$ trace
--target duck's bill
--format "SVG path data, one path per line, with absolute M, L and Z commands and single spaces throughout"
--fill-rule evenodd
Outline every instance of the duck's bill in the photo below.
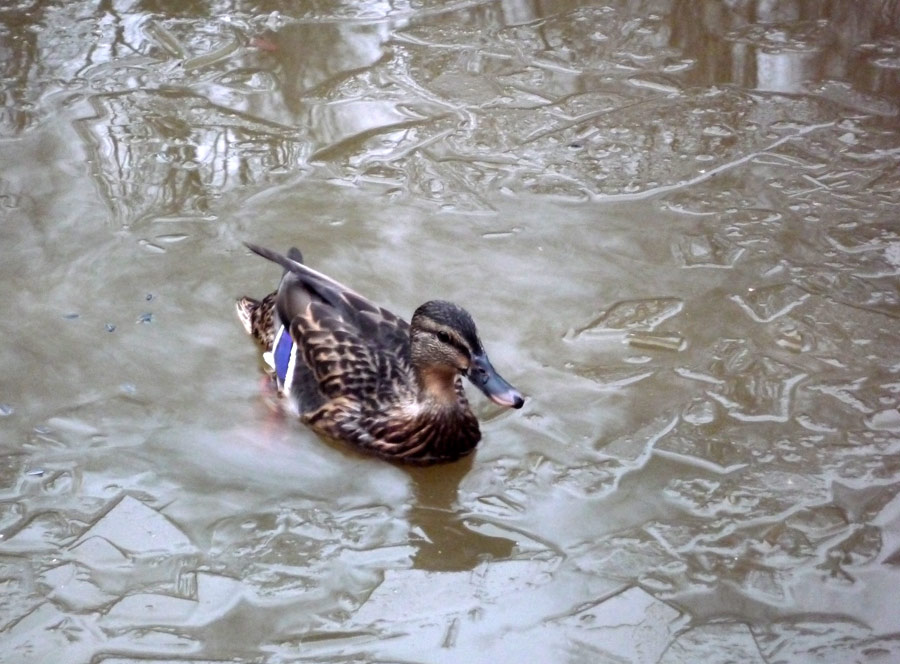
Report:
M 490 399 L 499 405 L 514 408 L 521 408 L 524 403 L 524 399 L 520 392 L 499 375 L 493 367 L 486 354 L 473 357 L 467 376 L 471 382 L 475 385 Z

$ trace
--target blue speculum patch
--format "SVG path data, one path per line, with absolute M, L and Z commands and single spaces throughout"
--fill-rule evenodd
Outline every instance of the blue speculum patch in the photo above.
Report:
M 273 354 L 275 370 L 280 385 L 284 384 L 290 360 L 293 343 L 289 333 L 283 327 L 279 332 Z

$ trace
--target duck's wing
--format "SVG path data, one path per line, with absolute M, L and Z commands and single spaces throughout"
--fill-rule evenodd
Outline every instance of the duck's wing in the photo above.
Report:
M 386 345 L 375 341 L 335 315 L 335 310 L 327 305 L 313 302 L 303 314 L 295 316 L 291 324 L 290 333 L 306 365 L 311 371 L 320 392 L 326 400 L 340 400 L 357 408 L 360 413 L 378 412 L 399 402 L 415 398 L 413 373 L 409 361 L 407 336 L 401 343 Z
M 409 342 L 409 324 L 388 310 L 375 304 L 341 283 L 303 264 L 300 251 L 293 247 L 286 255 L 246 242 L 247 247 L 255 253 L 282 266 L 285 272 L 277 292 L 276 308 L 281 324 L 290 331 L 292 322 L 298 316 L 304 316 L 312 303 L 324 306 L 326 311 L 320 311 L 320 319 L 335 319 L 342 322 L 344 327 L 372 343 L 390 348 L 401 347 L 407 351 Z
M 327 400 L 348 399 L 363 411 L 373 411 L 400 400 L 413 398 L 414 377 L 409 358 L 409 325 L 402 319 L 327 276 L 303 264 L 300 252 L 292 248 L 287 256 L 255 245 L 247 244 L 252 251 L 282 266 L 286 270 L 277 292 L 275 307 L 281 323 L 288 332 L 311 373 L 321 395 Z

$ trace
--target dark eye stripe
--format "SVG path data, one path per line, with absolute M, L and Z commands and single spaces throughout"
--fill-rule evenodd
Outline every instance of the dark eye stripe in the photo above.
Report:
M 432 331 L 432 332 L 438 339 L 442 343 L 452 346 L 465 356 L 470 357 L 470 351 L 468 347 L 462 343 L 454 336 L 444 330 Z

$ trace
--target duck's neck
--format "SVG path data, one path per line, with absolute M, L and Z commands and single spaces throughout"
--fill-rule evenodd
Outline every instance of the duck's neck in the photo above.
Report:
M 442 408 L 458 408 L 460 404 L 460 396 L 457 390 L 457 374 L 455 370 L 442 367 L 427 366 L 417 369 L 416 374 L 419 390 L 419 400 L 422 405 Z

